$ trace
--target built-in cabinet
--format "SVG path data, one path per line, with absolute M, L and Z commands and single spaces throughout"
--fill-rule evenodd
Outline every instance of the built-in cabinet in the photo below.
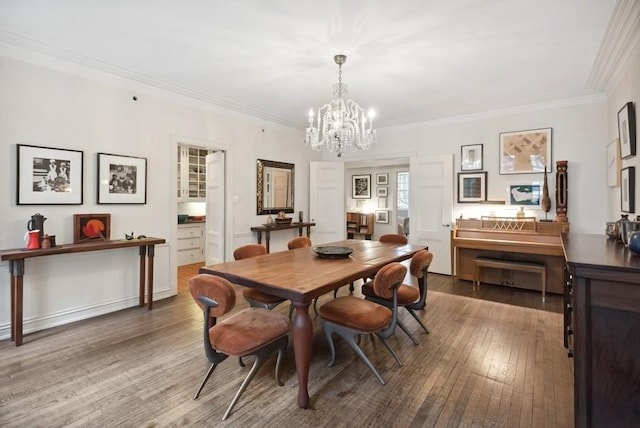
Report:
M 187 224 L 178 224 L 177 242 L 178 264 L 179 266 L 196 263 L 204 261 L 204 223 L 187 223 Z
M 374 214 L 370 213 L 346 212 L 346 230 L 348 239 L 361 238 L 371 240 L 374 230 Z
M 179 144 L 177 156 L 177 196 L 179 201 L 205 201 L 206 197 L 206 156 L 213 151 L 210 150 L 186 145 Z

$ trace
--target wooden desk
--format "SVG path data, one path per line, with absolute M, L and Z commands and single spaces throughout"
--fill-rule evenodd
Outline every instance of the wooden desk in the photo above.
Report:
M 301 408 L 309 408 L 308 378 L 312 347 L 313 325 L 308 312 L 309 305 L 315 298 L 356 280 L 372 275 L 389 262 L 407 260 L 424 246 L 394 244 L 363 240 L 346 240 L 325 245 L 349 246 L 354 250 L 350 257 L 342 259 L 329 259 L 319 258 L 310 247 L 274 253 L 256 257 L 204 267 L 200 269 L 200 273 L 218 275 L 234 283 L 254 288 L 292 301 L 296 309 L 296 313 L 293 326 L 293 343 L 299 387 L 297 401 Z
M 312 222 L 297 222 L 299 223 L 283 224 L 275 224 L 272 226 L 261 226 L 251 227 L 251 231 L 257 232 L 257 238 L 258 244 L 262 244 L 262 233 L 265 232 L 265 245 L 268 253 L 270 251 L 270 233 L 274 231 L 292 229 L 298 229 L 299 236 L 302 236 L 302 231 L 306 226 L 306 236 L 310 238 L 310 230 L 311 226 L 315 226 L 316 224 Z
M 145 271 L 147 271 L 146 281 L 148 310 L 152 310 L 153 296 L 153 273 L 154 245 L 165 243 L 165 239 L 159 238 L 146 238 L 144 239 L 100 241 L 94 241 L 78 244 L 64 244 L 52 248 L 31 250 L 25 249 L 0 250 L 0 256 L 2 261 L 9 261 L 9 265 L 11 277 L 11 339 L 17 347 L 23 343 L 23 278 L 25 271 L 25 259 L 52 255 L 116 249 L 120 248 L 139 247 L 140 262 L 139 275 L 139 307 L 145 306 Z M 145 255 L 147 263 L 145 266 Z

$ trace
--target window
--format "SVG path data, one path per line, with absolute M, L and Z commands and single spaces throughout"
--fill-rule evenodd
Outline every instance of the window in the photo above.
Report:
M 397 172 L 397 209 L 399 214 L 404 212 L 404 216 L 408 216 L 409 204 L 409 172 Z

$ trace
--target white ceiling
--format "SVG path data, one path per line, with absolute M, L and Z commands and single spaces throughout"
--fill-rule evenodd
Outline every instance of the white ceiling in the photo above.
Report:
M 616 0 L 341 0 L 180 0 L 0 0 L 0 42 L 39 51 L 214 103 L 294 126 L 304 126 L 309 107 L 317 108 L 332 98 L 338 70 L 332 56 L 342 52 L 349 57 L 343 68 L 343 80 L 349 87 L 349 96 L 365 107 L 377 110 L 377 128 L 543 102 L 593 95 L 601 91 L 587 85 Z

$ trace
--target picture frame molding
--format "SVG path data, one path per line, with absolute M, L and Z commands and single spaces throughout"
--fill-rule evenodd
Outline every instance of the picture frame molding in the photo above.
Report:
M 379 173 L 377 174 L 376 175 L 376 185 L 388 185 L 389 183 L 389 174 L 387 173 Z
M 473 144 L 471 145 L 465 145 L 461 146 L 461 171 L 474 171 L 483 169 L 483 144 Z M 479 157 L 477 155 L 479 151 Z M 476 159 L 477 156 L 480 159 Z
M 147 158 L 106 153 L 97 153 L 97 204 L 146 204 L 147 200 Z M 131 168 L 135 168 L 136 173 L 135 182 L 135 193 L 121 192 L 113 192 L 112 189 L 111 177 L 117 174 L 113 170 L 113 165 Z
M 621 211 L 625 213 L 635 213 L 635 167 L 626 167 L 621 170 Z
M 633 102 L 628 102 L 617 112 L 618 132 L 618 137 L 620 148 L 620 153 L 621 159 L 627 159 L 636 155 L 636 124 L 635 111 Z
M 376 223 L 387 224 L 389 223 L 389 211 L 387 210 L 375 210 L 375 221 Z
M 371 174 L 362 174 L 360 175 L 352 175 L 352 199 L 371 199 Z M 365 183 L 365 188 L 360 190 L 357 188 L 360 183 Z
M 457 199 L 458 203 L 475 203 L 482 202 L 487 200 L 487 171 L 482 171 L 480 172 L 461 172 L 457 174 L 458 186 Z M 470 185 L 474 185 L 479 188 L 477 189 L 479 192 L 478 196 L 464 196 L 465 192 L 464 193 L 465 180 L 479 180 L 468 184 Z
M 544 173 L 545 165 L 548 173 L 552 172 L 552 127 L 547 128 L 542 128 L 518 131 L 504 132 L 499 134 L 499 175 L 518 174 L 523 174 Z M 510 139 L 521 137 L 523 139 L 538 134 L 544 134 L 545 143 L 546 145 L 544 152 L 544 161 L 542 165 L 532 166 L 528 168 L 517 167 L 517 160 L 508 161 L 505 155 L 505 151 Z M 531 159 L 530 155 L 527 159 Z
M 84 151 L 78 150 L 31 145 L 23 144 L 18 144 L 16 150 L 17 177 L 16 200 L 17 205 L 83 205 Z M 64 184 L 61 180 L 63 173 L 62 168 L 65 168 L 64 174 L 67 178 L 68 185 L 71 191 L 52 191 L 52 186 L 60 186 Z M 55 170 L 51 169 L 51 160 L 54 160 Z M 41 168 L 36 168 L 38 163 L 42 163 Z M 46 190 L 33 190 L 38 188 Z

